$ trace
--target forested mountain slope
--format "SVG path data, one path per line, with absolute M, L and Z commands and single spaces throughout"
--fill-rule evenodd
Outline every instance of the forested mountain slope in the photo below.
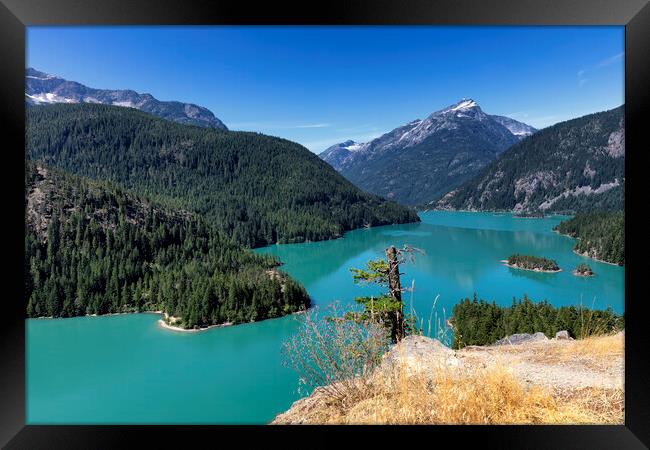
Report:
M 418 221 L 417 213 L 402 206 L 361 191 L 307 149 L 293 142 L 256 133 L 223 131 L 175 124 L 129 108 L 91 104 L 57 104 L 29 107 L 27 113 L 27 157 L 87 177 L 115 182 L 126 188 L 170 206 L 194 212 L 216 225 L 228 236 L 243 245 L 253 247 L 279 242 L 298 242 L 339 237 L 344 231 L 360 227 Z
M 624 111 L 622 106 L 611 110 L 589 115 L 557 124 L 539 131 L 517 143 L 480 171 L 478 175 L 457 189 L 450 192 L 438 201 L 432 201 L 430 205 L 439 208 L 474 210 L 555 211 L 616 210 L 622 209 L 624 204 L 625 158 Z
M 28 317 L 50 316 L 63 317 L 90 314 L 161 310 L 182 319 L 181 326 L 188 328 L 228 322 L 238 323 L 284 315 L 309 306 L 309 299 L 304 289 L 290 278 L 274 268 L 278 264 L 273 258 L 256 255 L 236 244 L 195 214 L 168 209 L 110 183 L 92 181 L 27 161 L 25 198 L 26 218 L 25 251 L 25 296 Z

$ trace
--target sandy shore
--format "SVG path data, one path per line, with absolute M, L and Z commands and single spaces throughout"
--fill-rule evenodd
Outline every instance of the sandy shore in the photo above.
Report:
M 159 313 L 164 316 L 164 319 L 159 319 L 158 321 L 159 327 L 174 331 L 183 332 L 198 332 L 207 330 L 213 328 L 230 326 L 234 324 L 231 322 L 226 322 L 221 324 L 211 325 L 206 327 L 194 328 L 189 329 L 180 327 L 166 322 L 166 320 L 170 320 L 170 322 L 174 323 L 180 320 L 179 318 L 171 316 L 164 312 Z
M 189 332 L 189 333 L 205 331 L 213 328 L 224 327 L 233 325 L 234 323 L 228 322 L 221 324 L 211 325 L 207 327 L 187 329 L 168 324 L 162 319 L 158 319 L 158 323 L 160 327 L 173 331 L 182 332 Z
M 197 332 L 204 331 L 208 330 L 212 328 L 216 328 L 230 326 L 235 324 L 231 322 L 227 322 L 220 324 L 213 325 L 196 329 L 188 329 L 168 324 L 165 320 L 161 319 L 158 321 L 159 327 L 174 331 L 183 332 Z M 308 310 L 302 310 L 291 313 L 291 315 L 296 315 L 305 314 Z M 162 312 L 159 314 L 167 316 L 165 317 L 170 318 L 166 313 Z M 178 318 L 170 317 L 173 319 L 177 319 Z M 270 318 L 263 320 L 271 320 Z
M 116 315 L 137 314 L 163 314 L 163 311 L 142 311 L 138 312 L 121 312 L 117 313 L 95 314 L 85 314 L 86 317 L 95 317 L 112 316 Z
M 221 323 L 221 324 L 212 325 L 205 327 L 188 329 L 173 325 L 166 322 L 162 318 L 157 321 L 160 327 L 171 331 L 184 332 L 188 332 L 190 333 L 204 331 L 214 328 L 225 327 L 235 325 L 234 323 L 230 322 Z M 82 316 L 74 316 L 69 318 L 80 317 L 95 317 L 112 316 L 132 314 L 157 314 L 161 316 L 165 316 L 166 320 L 170 318 L 164 311 L 141 311 L 139 312 L 125 312 L 101 314 L 86 314 Z M 29 319 L 65 319 L 69 317 L 38 316 Z M 292 315 L 298 315 L 306 313 L 308 310 L 300 310 L 289 314 Z M 170 317 L 173 319 L 178 320 L 178 318 Z M 263 319 L 265 320 L 271 320 L 270 319 Z
M 535 272 L 546 273 L 557 273 L 562 271 L 562 269 L 554 270 L 531 269 L 515 266 L 517 265 L 512 265 L 508 263 L 508 260 L 502 260 L 499 262 L 502 262 L 505 266 L 521 270 L 526 270 Z

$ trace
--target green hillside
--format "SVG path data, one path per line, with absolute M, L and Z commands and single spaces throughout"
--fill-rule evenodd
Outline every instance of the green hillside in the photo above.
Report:
M 314 154 L 298 144 L 282 139 L 249 132 L 232 132 L 180 125 L 128 108 L 90 104 L 57 104 L 30 107 L 27 112 L 26 157 L 90 178 L 115 182 L 126 188 L 173 208 L 181 208 L 196 213 L 217 226 L 237 243 L 251 247 L 275 243 L 312 241 L 338 237 L 348 230 L 360 227 L 419 221 L 415 212 L 397 204 L 361 191 Z

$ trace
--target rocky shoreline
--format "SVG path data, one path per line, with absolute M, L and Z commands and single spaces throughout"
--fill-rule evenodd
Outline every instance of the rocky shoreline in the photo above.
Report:
M 554 270 L 547 270 L 536 268 L 530 268 L 520 267 L 516 265 L 508 263 L 508 260 L 501 260 L 502 263 L 506 266 L 512 268 L 521 270 L 525 270 L 534 272 L 547 273 L 557 273 L 562 271 L 562 269 Z

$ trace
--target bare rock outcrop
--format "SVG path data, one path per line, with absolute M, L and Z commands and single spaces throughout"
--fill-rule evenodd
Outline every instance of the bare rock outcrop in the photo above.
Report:
M 514 334 L 506 337 L 499 340 L 493 344 L 494 346 L 505 345 L 517 345 L 525 343 L 541 341 L 549 340 L 543 332 L 537 332 L 533 334 L 524 333 Z

